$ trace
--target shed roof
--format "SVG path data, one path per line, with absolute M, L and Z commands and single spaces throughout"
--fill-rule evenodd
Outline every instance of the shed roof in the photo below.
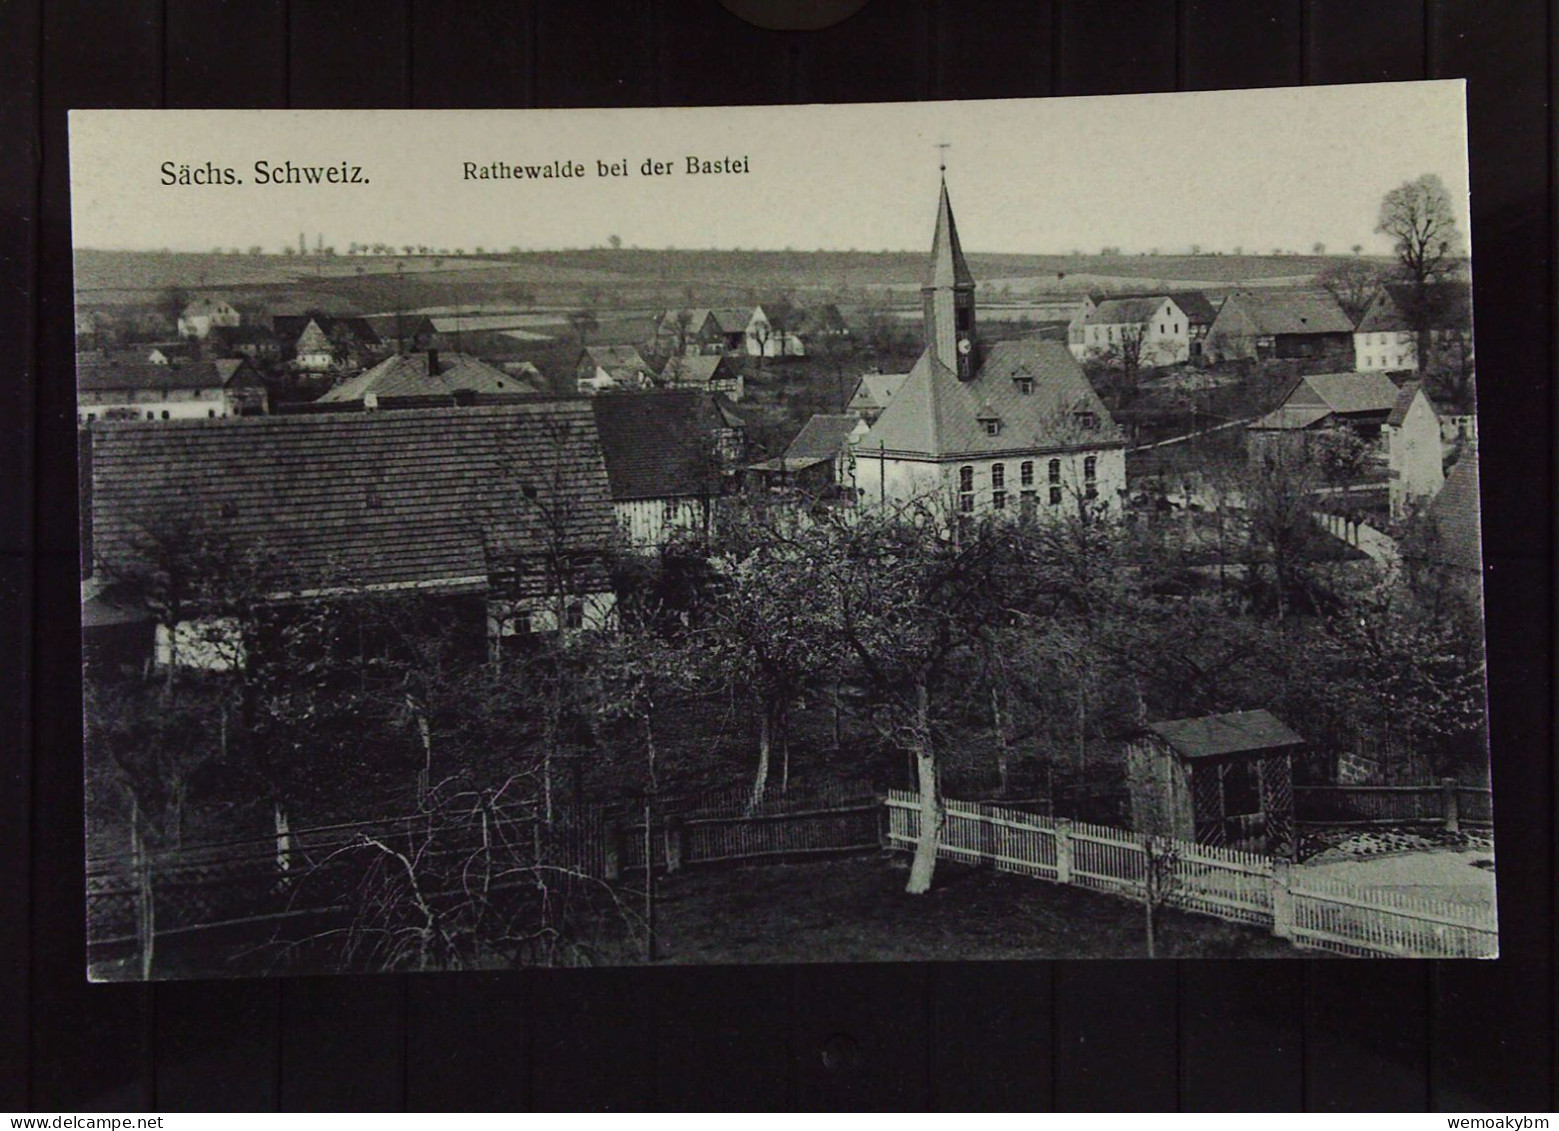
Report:
M 144 564 L 148 537 L 195 519 L 238 551 L 261 556 L 263 580 L 277 591 L 416 587 L 481 591 L 496 570 L 516 596 L 538 595 L 556 584 L 545 568 L 562 539 L 575 559 L 574 588 L 597 592 L 609 586 L 603 558 L 613 529 L 605 467 L 590 405 L 581 399 L 476 408 L 235 418 L 170 423 L 98 425 L 92 433 L 93 552 L 110 575 Z
M 1213 757 L 1301 745 L 1305 740 L 1267 710 L 1260 709 L 1151 723 L 1147 727 L 1157 734 L 1179 754 L 1187 758 Z

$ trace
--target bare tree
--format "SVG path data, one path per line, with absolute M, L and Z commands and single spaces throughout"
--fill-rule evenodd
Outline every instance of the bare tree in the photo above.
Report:
M 1332 296 L 1356 326 L 1378 290 L 1383 280 L 1381 271 L 1371 263 L 1358 259 L 1344 259 L 1329 266 L 1316 275 L 1316 282 Z
M 1410 286 L 1409 309 L 1404 312 L 1415 332 L 1419 358 L 1428 359 L 1436 312 L 1433 308 L 1433 285 L 1449 272 L 1461 251 L 1461 240 L 1449 191 L 1437 175 L 1425 174 L 1388 192 L 1382 200 L 1376 230 L 1390 237 L 1402 277 Z

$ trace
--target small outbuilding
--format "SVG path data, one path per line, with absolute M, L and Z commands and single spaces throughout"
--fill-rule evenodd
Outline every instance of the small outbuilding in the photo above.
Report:
M 1267 710 L 1255 710 L 1151 723 L 1128 747 L 1127 756 L 1133 827 L 1136 831 L 1221 847 L 1285 857 L 1294 855 L 1292 760 L 1305 744 L 1302 738 Z

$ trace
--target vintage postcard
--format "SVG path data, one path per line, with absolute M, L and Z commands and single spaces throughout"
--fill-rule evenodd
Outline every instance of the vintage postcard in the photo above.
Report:
M 621 964 L 1124 957 L 1491 957 L 1497 953 L 1493 820 L 1486 735 L 1471 264 L 1463 87 L 1443 82 L 1033 101 L 649 110 L 378 112 L 78 111 L 71 118 L 79 430 L 89 977 L 108 980 Z

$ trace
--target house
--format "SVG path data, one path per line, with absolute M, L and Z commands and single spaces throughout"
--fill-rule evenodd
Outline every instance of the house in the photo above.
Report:
M 1395 403 L 1382 428 L 1387 454 L 1389 507 L 1392 518 L 1402 518 L 1414 506 L 1437 495 L 1444 483 L 1440 426 L 1434 407 L 1419 382 L 1410 382 L 1400 389 Z
M 1384 284 L 1377 292 L 1362 316 L 1354 334 L 1355 367 L 1358 371 L 1393 370 L 1417 370 L 1422 368 L 1418 354 L 1417 312 L 1421 303 L 1424 307 L 1431 351 L 1443 348 L 1453 351 L 1456 364 L 1470 363 L 1472 352 L 1470 289 L 1462 281 L 1427 285 L 1422 291 L 1411 284 Z
M 363 319 L 381 344 L 399 353 L 414 353 L 426 350 L 433 346 L 436 331 L 432 319 L 425 315 L 409 313 L 404 314 L 396 313 L 383 315 L 369 316 Z
M 714 308 L 711 313 L 721 329 L 725 353 L 745 354 L 747 345 L 746 328 L 751 317 L 751 311 L 744 308 Z
M 644 389 L 651 384 L 653 371 L 637 349 L 630 345 L 585 346 L 575 364 L 574 371 L 576 386 L 580 393 L 593 394 L 607 391 Z
M 857 415 L 869 425 L 875 422 L 900 390 L 908 377 L 908 373 L 898 374 L 867 373 L 861 376 L 846 406 L 848 411 Z
M 851 331 L 847 322 L 836 303 L 824 302 L 809 307 L 801 316 L 798 329 L 804 340 L 818 338 L 842 338 L 850 336 Z
M 653 353 L 662 356 L 715 354 L 724 352 L 726 345 L 725 332 L 714 311 L 708 308 L 688 308 L 677 310 L 666 310 L 657 318 L 649 346 Z
M 767 313 L 762 305 L 755 306 L 745 325 L 743 351 L 750 357 L 774 358 L 803 357 L 807 354 L 804 341 L 795 328 L 801 314 L 791 309 L 774 304 L 774 314 Z
M 750 477 L 771 490 L 794 489 L 814 498 L 839 495 L 853 503 L 857 499 L 855 446 L 870 427 L 857 415 L 847 414 L 814 414 L 781 456 L 750 465 L 747 470 Z
M 133 579 L 167 571 L 165 560 L 196 529 L 205 560 L 242 563 L 247 602 L 275 608 L 401 593 L 445 601 L 483 625 L 492 650 L 532 633 L 604 626 L 615 604 L 607 565 L 613 537 L 610 497 L 594 415 L 587 404 L 569 399 L 478 408 L 226 419 L 207 424 L 99 424 L 92 433 L 90 531 L 94 573 L 111 588 L 134 589 Z M 230 608 L 194 600 L 180 623 L 158 625 L 158 646 L 167 662 L 214 666 L 202 649 L 180 655 L 181 641 L 241 639 L 245 631 Z M 220 579 L 194 577 L 196 588 Z
M 340 368 L 356 369 L 377 359 L 383 350 L 383 342 L 367 318 L 359 316 L 327 314 L 318 310 L 301 314 L 283 314 L 272 316 L 272 330 L 283 343 L 292 343 L 294 367 L 304 372 L 323 373 Z
M 152 342 L 139 347 L 145 351 L 145 361 L 155 365 L 172 365 L 198 359 L 202 351 L 193 347 L 190 340 L 182 339 L 174 342 Z
M 1244 359 L 1263 360 L 1305 358 L 1327 358 L 1339 361 L 1352 358 L 1354 324 L 1333 297 L 1325 293 L 1272 293 L 1236 292 L 1225 299 L 1206 335 L 1205 354 L 1212 363 Z
M 673 354 L 669 357 L 660 375 L 661 383 L 673 388 L 692 388 L 711 393 L 722 393 L 734 401 L 740 401 L 744 394 L 744 377 L 734 360 L 722 353 L 692 355 Z
M 321 396 L 316 403 L 325 404 L 361 403 L 365 408 L 401 407 L 394 402 L 414 404 L 457 403 L 481 394 L 537 395 L 538 391 L 534 385 L 467 355 L 428 350 L 412 354 L 394 354 L 371 368 L 350 378 Z
M 1297 379 L 1278 408 L 1247 426 L 1247 449 L 1251 460 L 1284 457 L 1307 450 L 1316 437 L 1331 429 L 1345 427 L 1367 443 L 1379 459 L 1387 459 L 1385 425 L 1399 401 L 1400 389 L 1382 373 L 1338 373 L 1310 375 Z
M 714 501 L 732 487 L 730 415 L 714 396 L 689 390 L 666 390 L 637 395 L 606 391 L 591 400 L 609 483 L 616 529 L 629 545 L 640 550 L 660 548 L 678 532 L 707 532 L 713 519 Z
M 1126 748 L 1133 829 L 1140 833 L 1276 856 L 1291 857 L 1295 851 L 1292 778 L 1292 758 L 1303 750 L 1305 740 L 1265 709 L 1151 723 Z
M 345 360 L 338 356 L 335 342 L 324 329 L 318 320 L 310 319 L 295 341 L 293 363 L 297 369 L 304 372 L 320 374 L 330 372 Z
M 1106 297 L 1097 303 L 1088 302 L 1076 328 L 1069 326 L 1069 348 L 1078 360 L 1096 359 L 1150 368 L 1187 362 L 1190 357 L 1190 319 L 1174 299 L 1167 296 Z
M 953 506 L 961 516 L 1005 510 L 1026 515 L 1076 513 L 1078 507 L 1118 508 L 1125 488 L 1125 439 L 1064 342 L 1030 339 L 1001 342 L 983 350 L 976 331 L 975 283 L 963 256 L 945 182 L 941 185 L 929 272 L 922 288 L 924 352 L 857 447 L 857 486 L 866 504 L 933 496 Z
M 177 325 L 179 335 L 185 338 L 204 339 L 216 328 L 235 328 L 242 324 L 242 315 L 222 298 L 202 297 L 193 300 L 187 304 L 178 316 Z
M 284 351 L 283 343 L 271 328 L 258 323 L 247 323 L 235 328 L 222 328 L 213 331 L 208 340 L 208 348 L 213 345 L 219 352 L 232 356 L 243 356 L 257 362 L 273 362 L 282 358 Z
M 1088 323 L 1089 316 L 1104 302 L 1112 300 L 1129 300 L 1166 298 L 1173 301 L 1185 317 L 1189 359 L 1197 362 L 1202 356 L 1205 339 L 1217 314 L 1218 307 L 1200 290 L 1149 293 L 1145 292 L 1091 292 L 1085 296 L 1067 326 L 1068 344 L 1081 361 L 1086 355 L 1084 326 Z
M 95 353 L 81 356 L 77 365 L 77 422 L 83 426 L 97 421 L 132 420 L 204 420 L 261 414 L 268 412 L 267 390 L 257 370 L 246 358 L 180 362 L 176 364 L 151 362 L 135 350 L 112 354 Z

